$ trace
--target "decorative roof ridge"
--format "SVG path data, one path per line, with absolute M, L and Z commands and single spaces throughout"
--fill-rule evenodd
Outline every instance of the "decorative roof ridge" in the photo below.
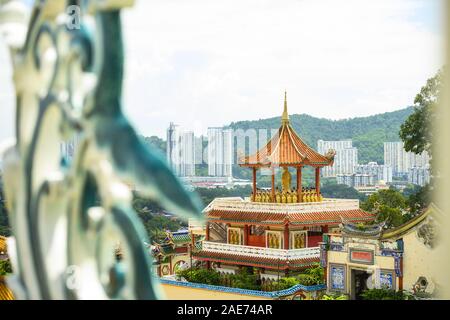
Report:
M 287 127 L 289 136 L 292 141 L 294 140 L 293 135 L 294 133 L 300 139 L 291 126 L 290 123 L 287 123 Z M 303 155 L 298 149 L 297 145 L 294 142 L 293 145 L 298 154 L 302 157 L 303 161 L 304 160 L 306 159 L 306 155 Z M 307 147 L 312 148 L 307 145 L 307 144 L 303 142 Z
M 429 216 L 431 212 L 436 212 L 443 213 L 433 204 L 431 204 L 419 214 L 414 217 L 410 220 L 406 222 L 401 225 L 391 229 L 384 230 L 381 236 L 381 239 L 384 240 L 397 237 L 402 236 L 407 233 L 417 225 L 423 221 Z

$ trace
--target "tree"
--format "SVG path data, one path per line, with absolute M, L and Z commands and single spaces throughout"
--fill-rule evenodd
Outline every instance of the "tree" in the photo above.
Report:
M 376 214 L 376 222 L 381 222 L 386 220 L 387 227 L 394 227 L 398 226 L 407 221 L 410 217 L 408 214 L 409 210 L 408 208 L 407 199 L 398 191 L 394 189 L 390 189 L 386 190 L 381 190 L 376 193 L 369 196 L 367 201 L 363 202 L 361 206 L 363 210 L 369 211 Z
M 9 259 L 5 259 L 7 260 L 0 260 L 0 276 L 4 276 L 9 274 L 12 273 L 12 267 Z
M 1 175 L 0 178 L 0 235 L 5 236 L 10 236 L 11 234 L 11 230 L 9 224 L 5 201 L 3 190 Z
M 321 191 L 322 195 L 327 198 L 331 198 L 352 199 L 358 199 L 362 201 L 366 199 L 366 197 L 364 194 L 360 193 L 355 189 L 346 185 L 340 184 L 329 184 L 322 186 Z
M 408 199 L 408 204 L 412 215 L 415 215 L 421 212 L 426 208 L 428 207 L 431 201 L 431 188 L 429 184 L 427 184 L 427 185 L 423 187 L 419 187 L 417 191 L 409 196 Z
M 432 135 L 431 124 L 434 120 L 435 114 L 435 109 L 439 102 L 440 92 L 442 88 L 443 72 L 443 68 L 437 72 L 435 76 L 427 80 L 426 85 L 421 88 L 420 93 L 417 94 L 414 101 L 414 111 L 401 126 L 399 134 L 405 145 L 405 150 L 419 154 L 426 150 L 432 156 L 432 150 L 431 146 L 432 142 Z

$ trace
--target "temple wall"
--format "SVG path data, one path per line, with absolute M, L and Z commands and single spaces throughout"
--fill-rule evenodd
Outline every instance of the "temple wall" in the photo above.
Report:
M 235 293 L 230 293 L 210 290 L 198 288 L 186 287 L 182 287 L 173 285 L 165 284 L 161 284 L 167 300 L 183 300 L 187 299 L 192 300 L 253 300 L 271 300 L 271 299 L 263 297 L 248 295 L 243 295 Z
M 381 256 L 375 255 L 373 265 L 363 264 L 351 262 L 349 260 L 349 255 L 348 251 L 328 251 L 328 261 L 327 265 L 328 269 L 328 280 L 327 278 L 328 289 L 331 290 L 330 267 L 332 265 L 341 265 L 345 266 L 345 289 L 343 293 L 349 294 L 351 286 L 352 286 L 351 279 L 352 270 L 362 270 L 372 274 L 376 274 L 376 270 L 385 270 L 394 271 L 394 257 Z M 398 288 L 399 282 L 398 278 L 395 276 L 395 287 Z M 372 280 L 372 285 L 375 286 L 375 276 Z M 364 249 L 364 248 L 358 247 Z
M 403 260 L 404 280 L 404 290 L 411 290 L 419 277 L 425 277 L 429 284 L 426 291 L 431 293 L 435 288 L 435 282 L 442 282 L 437 279 L 440 279 L 442 275 L 435 266 L 442 262 L 442 257 L 439 251 L 440 248 L 431 249 L 425 246 L 419 239 L 416 232 L 412 232 L 403 237 L 405 249 Z
M 177 263 L 181 261 L 183 261 L 189 264 L 190 264 L 190 259 L 189 254 L 182 254 L 184 255 L 180 255 L 172 256 L 172 263 L 167 262 L 165 263 L 161 263 L 161 270 L 162 276 L 165 276 L 174 274 L 174 270 Z M 157 272 L 157 268 L 154 268 L 155 272 L 156 274 Z

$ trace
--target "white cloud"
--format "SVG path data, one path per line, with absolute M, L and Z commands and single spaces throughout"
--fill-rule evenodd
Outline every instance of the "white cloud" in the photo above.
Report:
M 165 136 L 165 131 L 170 121 L 200 132 L 210 126 L 224 125 L 233 121 L 280 116 L 284 89 L 288 90 L 289 109 L 290 113 L 306 113 L 316 116 L 337 119 L 378 113 L 402 108 L 412 103 L 415 95 L 424 83 L 441 66 L 441 38 L 432 21 L 438 19 L 439 0 L 228 0 L 137 0 L 135 7 L 125 10 L 123 22 L 126 48 L 126 68 L 124 109 L 143 134 Z M 0 138 L 12 134 L 12 91 L 9 68 L 3 68 L 7 51 L 0 48 L 0 105 L 2 112 L 0 119 Z
M 359 0 L 331 1 L 298 0 L 192 1 L 141 1 L 134 8 L 126 12 L 124 21 L 129 62 L 126 81 L 125 109 L 132 119 L 145 134 L 157 134 L 162 136 L 170 120 L 194 130 L 193 123 L 198 128 L 226 124 L 232 121 L 276 116 L 280 115 L 284 88 L 288 90 L 289 108 L 291 113 L 307 113 L 317 116 L 337 119 L 378 113 L 401 108 L 411 104 L 416 93 L 424 83 L 440 66 L 440 36 L 420 20 L 421 11 L 433 1 L 390 0 L 366 1 Z

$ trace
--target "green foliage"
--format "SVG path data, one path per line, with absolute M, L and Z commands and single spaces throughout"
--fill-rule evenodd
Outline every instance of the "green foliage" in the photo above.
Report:
M 7 237 L 11 235 L 11 230 L 9 225 L 9 221 L 7 213 L 5 201 L 3 191 L 3 187 L 1 175 L 0 176 L 0 235 L 6 236 Z
M 397 291 L 389 289 L 382 288 L 380 289 L 369 289 L 364 291 L 361 295 L 364 301 L 365 300 L 406 300 L 408 296 L 402 291 Z
M 4 276 L 10 273 L 12 273 L 12 267 L 10 262 L 7 258 L 7 260 L 0 260 L 0 276 Z
M 244 289 L 253 290 L 261 290 L 261 286 L 258 280 L 259 276 L 255 274 L 249 274 L 245 272 L 240 272 L 238 273 L 230 276 L 231 283 L 231 287 Z
M 440 69 L 434 77 L 428 79 L 425 85 L 416 96 L 414 102 L 415 104 L 414 111 L 401 126 L 399 134 L 405 145 L 405 150 L 419 154 L 426 150 L 431 156 L 432 152 L 431 144 L 432 140 L 432 134 L 431 125 L 435 117 L 435 109 L 439 101 L 440 92 L 442 88 L 443 73 L 443 69 Z
M 415 215 L 421 212 L 429 206 L 431 202 L 432 194 L 431 188 L 429 184 L 425 185 L 427 186 L 419 187 L 419 185 L 416 191 L 408 196 L 408 205 L 410 209 L 411 215 Z
M 308 145 L 315 149 L 317 148 L 317 139 L 330 140 L 353 139 L 355 147 L 358 147 L 358 155 L 360 163 L 366 163 L 370 161 L 375 161 L 379 163 L 384 163 L 383 143 L 386 141 L 400 141 L 398 133 L 401 125 L 414 110 L 413 106 L 396 111 L 385 113 L 367 117 L 339 120 L 330 120 L 321 118 L 317 118 L 304 114 L 290 114 L 290 120 L 291 124 L 296 131 Z M 248 129 L 278 129 L 281 121 L 279 117 L 257 120 L 251 121 L 243 121 L 231 123 L 230 127 L 234 129 L 243 129 L 244 131 Z M 294 112 L 295 110 L 292 106 L 289 111 Z M 262 147 L 262 142 L 258 144 Z
M 184 277 L 187 281 L 195 283 L 200 283 L 212 285 L 221 285 L 221 278 L 220 273 L 214 270 L 210 269 L 211 270 L 200 268 L 197 269 L 191 268 L 183 270 L 178 270 L 176 273 L 178 277 Z
M 346 185 L 340 184 L 328 184 L 321 187 L 321 192 L 324 197 L 329 198 L 353 199 L 358 199 L 362 201 L 366 200 L 367 197 L 364 194 L 360 193 L 355 189 Z
M 156 136 L 152 136 L 148 137 L 140 136 L 146 146 L 150 148 L 153 151 L 155 151 L 163 155 L 166 155 L 166 141 Z
M 196 188 L 195 191 L 200 197 L 202 201 L 207 206 L 214 198 L 219 197 L 247 197 L 251 195 L 252 190 L 251 186 L 237 186 L 231 189 L 223 188 Z M 250 169 L 246 169 L 250 171 Z
M 155 203 L 150 200 L 141 197 L 135 193 L 133 200 L 133 206 L 147 231 L 149 238 L 153 241 L 157 241 L 165 237 L 165 230 L 176 231 L 183 227 L 186 227 L 187 225 L 186 221 L 180 220 L 175 217 L 167 217 L 162 214 L 162 209 L 158 207 Z
M 295 277 L 284 277 L 280 278 L 279 282 L 274 282 L 271 287 L 271 291 L 278 291 L 288 289 L 298 284 L 300 284 L 299 279 Z
M 348 296 L 343 294 L 329 294 L 327 295 L 323 295 L 321 299 L 322 300 L 348 300 Z
M 389 189 L 387 190 L 381 190 L 376 193 L 369 196 L 367 200 L 361 204 L 361 209 L 377 214 L 376 221 L 379 222 L 387 220 L 387 227 L 395 227 L 400 225 L 405 222 L 409 219 L 409 215 L 406 214 L 408 209 L 407 202 L 406 198 L 398 191 L 394 189 Z

